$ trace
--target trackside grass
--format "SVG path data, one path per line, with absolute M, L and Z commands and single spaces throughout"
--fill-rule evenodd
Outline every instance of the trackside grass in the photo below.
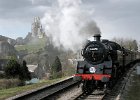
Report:
M 38 83 L 30 85 L 16 87 L 14 88 L 4 89 L 0 90 L 0 100 L 3 100 L 10 97 L 14 96 L 18 94 L 20 94 L 27 91 L 38 88 L 45 85 L 49 85 L 53 83 L 61 80 L 65 78 L 57 78 L 59 79 L 47 80 L 42 80 Z

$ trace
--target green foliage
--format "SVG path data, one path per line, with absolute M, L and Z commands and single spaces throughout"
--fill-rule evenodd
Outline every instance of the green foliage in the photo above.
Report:
M 62 66 L 60 60 L 58 56 L 56 56 L 56 58 L 54 62 L 51 67 L 51 73 L 52 77 L 50 78 L 55 78 L 62 77 Z
M 57 73 L 52 73 L 49 78 L 50 79 L 55 79 L 63 77 L 62 76 L 62 72 L 55 72 Z
M 4 70 L 5 70 L 5 74 L 7 78 L 19 78 L 21 80 L 30 80 L 31 78 L 31 76 L 26 65 L 26 63 L 27 62 L 23 61 L 23 65 L 21 65 L 14 59 L 10 59 L 10 60 Z
M 57 72 L 62 71 L 62 66 L 60 60 L 58 56 L 56 56 L 56 58 L 53 64 L 52 65 L 52 73 L 56 73 Z
M 20 71 L 20 64 L 18 64 L 18 62 L 14 59 L 10 59 L 10 60 L 4 70 L 5 70 L 6 77 L 11 78 L 19 77 Z
M 0 79 L 0 90 L 5 89 L 12 88 L 13 87 L 17 87 L 20 83 L 21 85 L 21 81 L 18 79 Z
M 20 69 L 21 71 L 20 72 L 19 79 L 22 80 L 30 80 L 31 79 L 31 75 L 29 71 L 28 70 L 27 65 L 26 67 L 26 62 L 24 60 L 23 63 Z

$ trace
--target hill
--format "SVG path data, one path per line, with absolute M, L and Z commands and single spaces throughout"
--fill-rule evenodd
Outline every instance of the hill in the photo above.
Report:
M 27 50 L 29 54 L 30 53 L 36 53 L 43 49 L 46 45 L 46 43 L 47 39 L 45 38 L 38 39 L 40 38 L 36 39 L 34 39 L 26 44 L 24 45 L 17 45 L 15 46 L 16 50 L 20 52 L 20 51 Z

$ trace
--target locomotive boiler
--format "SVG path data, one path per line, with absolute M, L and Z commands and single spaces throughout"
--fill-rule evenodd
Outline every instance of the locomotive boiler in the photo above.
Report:
M 118 44 L 112 41 L 106 40 L 102 40 L 100 39 L 101 35 L 99 34 L 95 34 L 94 37 L 94 41 L 88 41 L 82 50 L 82 53 L 81 53 L 84 59 L 83 61 L 78 61 L 76 73 L 74 78 L 77 80 L 81 80 L 83 85 L 82 88 L 83 92 L 87 93 L 91 92 L 94 88 L 98 88 L 102 89 L 107 87 L 111 87 L 113 83 L 125 70 L 125 66 L 133 60 L 135 59 L 133 52 L 129 50 L 125 49 Z

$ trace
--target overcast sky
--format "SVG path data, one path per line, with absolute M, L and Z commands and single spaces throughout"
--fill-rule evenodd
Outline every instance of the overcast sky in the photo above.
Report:
M 96 22 L 102 33 L 102 37 L 105 38 L 122 37 L 126 37 L 136 39 L 140 42 L 140 11 L 140 0 L 82 0 L 82 4 L 81 5 L 85 10 L 89 11 L 89 12 L 94 10 L 94 12 L 92 12 L 94 21 Z M 0 0 L 0 35 L 11 37 L 11 38 L 24 37 L 31 31 L 31 24 L 33 20 L 34 17 L 38 16 L 42 18 L 46 12 L 54 11 L 51 9 L 56 9 L 55 5 L 57 5 L 57 0 Z

